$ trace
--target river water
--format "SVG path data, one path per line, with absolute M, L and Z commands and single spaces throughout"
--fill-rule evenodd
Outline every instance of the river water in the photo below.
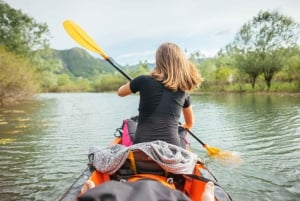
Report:
M 36 101 L 28 102 L 11 107 L 0 108 L 0 200 L 56 200 L 86 167 L 88 149 L 92 146 L 105 146 L 112 140 L 115 129 L 121 125 L 123 119 L 137 114 L 138 96 L 119 98 L 115 93 L 69 93 L 65 94 L 39 94 Z M 208 145 L 239 154 L 240 160 L 223 159 L 209 157 L 205 149 L 195 140 L 190 136 L 189 138 L 193 151 L 199 155 L 217 178 L 224 189 L 228 191 L 234 200 L 250 201 L 257 200 L 276 200 L 285 201 L 300 200 L 300 97 L 272 95 L 221 95 L 204 95 L 192 97 L 196 123 L 191 131 Z

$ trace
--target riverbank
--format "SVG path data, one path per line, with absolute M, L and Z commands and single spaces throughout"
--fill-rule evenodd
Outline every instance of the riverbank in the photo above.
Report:
M 245 94 L 262 95 L 269 95 L 286 96 L 291 96 L 300 97 L 300 92 L 267 92 L 263 91 L 257 92 L 237 92 L 229 91 L 231 92 L 226 91 L 227 92 L 223 91 L 219 92 L 194 92 L 191 94 L 196 95 L 216 95 L 221 94 L 219 95 L 230 94 Z
M 268 92 L 264 91 L 246 92 L 228 91 L 221 91 L 217 92 L 213 91 L 204 91 L 206 92 L 200 91 L 196 91 L 191 93 L 194 95 L 215 95 L 234 94 L 244 94 L 263 95 L 268 95 L 287 96 L 300 97 L 300 92 Z M 5 107 L 9 106 L 18 105 L 18 104 L 34 100 L 36 94 L 31 97 L 32 98 L 27 97 L 26 99 L 14 101 L 0 100 L 0 107 Z M 108 93 L 106 92 L 66 92 L 69 93 Z M 55 92 L 58 93 L 67 93 L 65 92 Z M 113 91 L 111 91 L 111 93 L 116 93 Z

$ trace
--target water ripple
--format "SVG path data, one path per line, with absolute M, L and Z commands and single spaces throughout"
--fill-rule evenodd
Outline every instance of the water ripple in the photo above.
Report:
M 0 139 L 13 139 L 0 144 L 0 190 L 1 200 L 50 200 L 54 200 L 63 193 L 86 166 L 88 149 L 92 146 L 105 146 L 112 140 L 115 129 L 121 125 L 123 119 L 137 114 L 138 96 L 132 96 L 122 100 L 112 93 L 97 94 L 87 93 L 85 94 L 41 94 L 38 102 L 28 103 L 11 108 L 0 108 Z M 223 95 L 221 96 L 206 96 L 192 97 L 196 121 L 192 131 L 200 139 L 209 145 L 225 150 L 229 150 L 240 154 L 242 158 L 241 163 L 232 163 L 209 157 L 202 145 L 190 136 L 189 137 L 193 151 L 198 154 L 218 179 L 220 184 L 231 194 L 234 200 L 297 200 L 300 196 L 300 113 L 299 100 L 295 97 L 241 96 Z M 26 123 L 27 127 L 20 127 Z

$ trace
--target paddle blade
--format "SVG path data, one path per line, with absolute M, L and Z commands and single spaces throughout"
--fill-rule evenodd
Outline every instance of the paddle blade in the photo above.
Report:
M 66 31 L 70 36 L 72 38 L 79 44 L 89 50 L 99 54 L 106 60 L 110 59 L 109 58 L 104 52 L 90 36 L 80 27 L 74 22 L 70 21 L 71 20 L 67 20 L 63 22 L 63 26 Z
M 221 150 L 217 148 L 213 147 L 211 147 L 205 144 L 204 146 L 210 156 L 214 158 L 219 159 L 226 161 L 230 160 L 232 162 L 240 162 L 240 155 L 235 152 L 233 152 L 225 150 Z
M 209 146 L 205 144 L 204 143 L 204 147 L 207 151 L 209 155 L 215 155 L 219 153 L 220 153 L 221 150 L 217 148 Z

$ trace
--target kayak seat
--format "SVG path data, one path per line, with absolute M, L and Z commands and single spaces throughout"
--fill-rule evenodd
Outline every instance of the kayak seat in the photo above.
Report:
M 153 174 L 162 176 L 166 176 L 167 172 L 148 156 L 143 152 L 139 150 L 131 150 L 128 157 L 124 163 L 121 167 L 116 173 L 119 176 L 123 178 L 129 177 L 138 174 Z
M 166 175 L 166 171 L 152 159 L 143 152 L 144 151 L 138 150 L 134 150 L 133 153 L 134 158 L 136 167 L 137 174 L 151 174 L 162 175 L 162 176 Z

